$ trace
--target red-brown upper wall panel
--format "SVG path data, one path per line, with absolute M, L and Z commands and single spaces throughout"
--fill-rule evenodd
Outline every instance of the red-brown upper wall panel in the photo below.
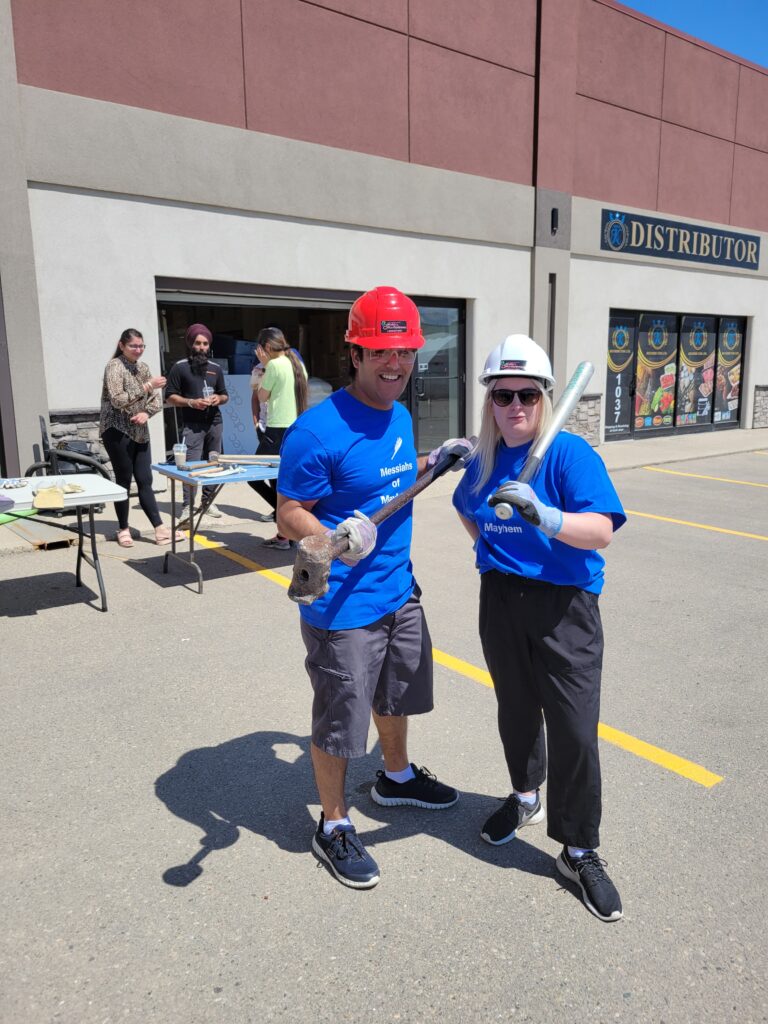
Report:
M 762 74 L 742 65 L 740 73 L 736 143 L 768 152 L 768 74 Z
M 588 198 L 651 209 L 656 209 L 657 183 L 660 139 L 660 124 L 658 120 L 584 97 L 578 96 L 577 100 L 576 145 L 574 168 L 574 194 Z
M 406 34 L 408 30 L 408 0 L 357 0 L 312 0 L 313 4 Z
M 625 13 L 590 0 L 582 0 L 580 15 L 579 48 L 577 91 L 584 95 L 656 117 L 660 117 L 664 69 L 665 33 Z
M 24 84 L 240 127 L 245 127 L 239 0 L 147 0 L 131 0 L 130 4 L 113 0 L 79 0 L 75 3 L 58 0 L 12 0 L 12 9 L 18 80 Z
M 768 231 L 768 154 L 736 145 L 734 164 L 730 223 L 736 226 Z
M 662 129 L 659 174 L 659 209 L 677 215 L 729 224 L 732 171 L 734 148 L 732 143 L 670 124 L 663 124 Z
M 401 160 L 408 160 L 408 39 L 402 34 L 297 0 L 244 0 L 243 15 L 248 129 Z
M 534 99 L 534 80 L 529 76 L 422 42 L 411 40 L 410 67 L 411 156 L 412 162 L 530 185 L 532 178 Z
M 668 34 L 667 42 L 664 81 L 663 116 L 664 120 L 731 141 L 735 138 L 739 72 L 739 64 L 702 47 Z
M 538 118 L 538 141 L 536 183 L 537 187 L 572 193 L 573 187 L 577 62 L 578 52 L 572 41 L 578 38 L 579 20 L 579 4 L 569 0 L 551 0 L 542 7 L 540 30 L 540 64 Z
M 410 0 L 410 34 L 414 37 L 532 75 L 535 73 L 536 49 L 536 0 Z

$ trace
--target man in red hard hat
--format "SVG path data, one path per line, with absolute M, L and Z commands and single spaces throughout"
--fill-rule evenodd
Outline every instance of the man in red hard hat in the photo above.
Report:
M 379 868 L 360 840 L 346 810 L 345 782 L 348 759 L 365 755 L 371 714 L 378 731 L 384 764 L 370 793 L 376 803 L 389 806 L 408 805 L 437 810 L 454 805 L 460 795 L 425 769 L 410 763 L 407 751 L 407 715 L 427 713 L 433 708 L 431 643 L 410 561 L 412 508 L 409 504 L 376 527 L 368 517 L 388 503 L 440 457 L 454 451 L 465 457 L 473 447 L 465 439 L 452 439 L 428 456 L 417 457 L 410 414 L 398 401 L 412 373 L 417 350 L 424 345 L 418 310 L 413 301 L 394 287 L 378 287 L 359 297 L 351 307 L 346 341 L 350 345 L 351 383 L 302 415 L 284 436 L 278 482 L 278 526 L 281 533 L 297 541 L 313 533 L 349 537 L 349 551 L 332 564 L 328 592 L 310 605 L 301 605 L 301 632 L 307 651 L 306 664 L 314 692 L 311 755 L 323 812 L 311 848 L 343 884 L 364 890 L 379 882 Z

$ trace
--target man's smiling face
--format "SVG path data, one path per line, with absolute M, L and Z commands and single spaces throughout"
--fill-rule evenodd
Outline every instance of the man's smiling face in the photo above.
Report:
M 366 349 L 352 349 L 352 360 L 356 370 L 353 390 L 361 400 L 372 407 L 384 410 L 390 409 L 403 393 L 413 370 L 416 354 L 414 349 L 397 350 L 393 349 L 370 350 Z

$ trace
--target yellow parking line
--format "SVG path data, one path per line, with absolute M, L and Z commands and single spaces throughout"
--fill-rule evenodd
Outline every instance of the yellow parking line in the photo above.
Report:
M 440 665 L 467 677 L 490 688 L 493 686 L 490 673 L 467 662 L 445 653 L 433 647 L 433 660 Z
M 598 723 L 598 734 L 600 738 L 629 752 L 708 788 L 722 781 L 722 777 L 693 762 L 602 723 Z M 465 676 L 488 687 L 493 687 L 490 673 L 433 647 L 433 658 L 436 663 Z
M 768 484 L 706 475 L 671 470 L 656 466 L 642 466 L 644 470 L 691 478 L 703 479 L 712 481 L 764 488 L 768 488 Z
M 625 750 L 704 786 L 712 787 L 723 779 L 699 765 L 611 727 L 598 723 L 598 734 L 601 738 Z M 287 588 L 290 581 L 281 574 L 265 568 L 252 560 L 235 552 L 219 543 L 196 534 L 195 541 L 202 547 L 223 556 L 269 580 Z M 491 676 L 487 671 L 433 647 L 433 659 L 436 663 L 487 687 L 492 688 Z
M 228 548 L 219 542 L 212 541 L 200 535 L 196 535 L 195 540 L 201 547 L 211 550 L 252 571 L 282 586 L 287 589 L 290 582 L 285 576 L 272 570 L 268 569 Z
M 694 528 L 752 539 L 764 541 L 768 541 L 768 536 L 739 531 L 688 521 L 637 511 L 625 509 L 626 514 Z
M 638 756 L 654 763 L 701 785 L 710 788 L 722 781 L 722 777 L 711 772 L 699 765 L 604 724 L 598 723 L 598 735 L 603 739 Z

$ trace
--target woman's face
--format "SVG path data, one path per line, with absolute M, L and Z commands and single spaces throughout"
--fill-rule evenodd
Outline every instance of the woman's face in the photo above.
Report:
M 536 381 L 528 378 L 508 377 L 495 380 L 490 385 L 491 391 L 488 397 L 495 421 L 506 444 L 511 447 L 526 444 L 534 438 L 538 426 L 542 399 L 541 390 Z M 522 392 L 530 401 L 531 393 L 535 392 L 539 395 L 534 404 L 523 404 L 517 395 L 513 395 L 510 405 L 500 406 L 493 402 L 494 391 L 505 392 Z
M 128 341 L 120 343 L 120 348 L 122 353 L 127 360 L 133 363 L 137 362 L 143 353 L 145 346 L 143 339 L 139 338 L 130 338 Z

